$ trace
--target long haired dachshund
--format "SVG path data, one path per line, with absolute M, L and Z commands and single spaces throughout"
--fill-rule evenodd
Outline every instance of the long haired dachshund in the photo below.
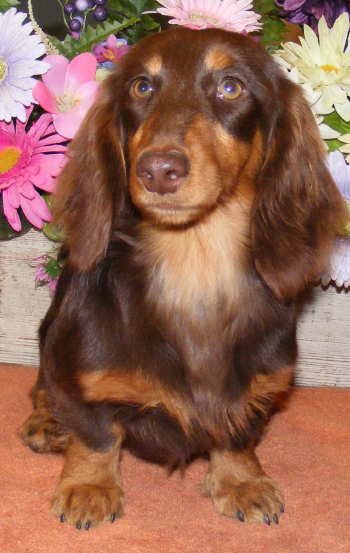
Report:
M 101 85 L 99 95 L 70 148 L 68 162 L 60 178 L 56 204 L 56 215 L 68 234 L 64 249 L 65 265 L 53 302 L 40 328 L 41 370 L 33 394 L 35 410 L 22 428 L 22 439 L 36 451 L 65 451 L 65 465 L 53 499 L 53 510 L 60 520 L 87 529 L 106 520 L 114 521 L 123 512 L 123 495 L 119 464 L 122 446 L 145 458 L 167 464 L 170 469 L 183 466 L 197 455 L 208 455 L 210 465 L 204 485 L 218 512 L 242 520 L 277 523 L 285 502 L 277 484 L 263 471 L 254 450 L 279 396 L 289 388 L 297 355 L 296 324 L 300 296 L 323 269 L 340 219 L 345 218 L 342 200 L 325 165 L 324 149 L 313 116 L 299 88 L 288 80 L 262 47 L 246 36 L 213 29 L 198 31 L 176 28 L 141 40 Z

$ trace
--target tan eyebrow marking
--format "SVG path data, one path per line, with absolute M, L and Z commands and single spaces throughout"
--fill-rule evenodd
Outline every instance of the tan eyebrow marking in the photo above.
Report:
M 150 58 L 144 62 L 144 64 L 146 68 L 151 75 L 155 75 L 159 73 L 160 73 L 162 66 L 162 59 L 160 55 L 155 55 Z
M 206 65 L 209 70 L 218 70 L 223 69 L 233 64 L 233 60 L 232 56 L 225 51 L 217 47 L 214 47 L 207 52 L 204 61 Z

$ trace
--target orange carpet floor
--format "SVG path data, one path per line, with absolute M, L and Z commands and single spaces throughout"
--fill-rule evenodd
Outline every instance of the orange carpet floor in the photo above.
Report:
M 259 447 L 259 456 L 267 471 L 279 482 L 285 493 L 286 511 L 278 527 L 244 523 L 220 516 L 214 512 L 210 499 L 203 497 L 199 491 L 206 469 L 206 462 L 197 460 L 186 472 L 184 477 L 175 472 L 170 478 L 162 468 L 140 461 L 125 453 L 122 466 L 126 497 L 126 515 L 118 521 L 89 531 L 78 531 L 56 520 L 50 513 L 50 499 L 62 465 L 61 456 L 35 454 L 23 446 L 16 435 L 16 431 L 31 409 L 28 393 L 35 379 L 36 372 L 33 368 L 11 365 L 0 365 L 0 553 L 350 553 L 350 390 L 322 388 L 297 388 L 287 409 L 274 418 L 264 441 Z

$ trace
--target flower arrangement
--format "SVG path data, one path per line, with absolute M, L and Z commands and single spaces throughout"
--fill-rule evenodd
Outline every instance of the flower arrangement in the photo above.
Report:
M 41 230 L 51 239 L 59 242 L 62 238 L 61 232 L 51 222 L 51 196 L 55 190 L 56 179 L 65 162 L 65 151 L 94 99 L 100 82 L 138 39 L 174 24 L 199 30 L 210 27 L 252 35 L 270 51 L 290 79 L 302 86 L 315 116 L 328 153 L 329 168 L 345 199 L 350 204 L 350 58 L 349 25 L 350 3 L 346 0 L 136 0 L 55 0 L 60 8 L 65 37 L 61 39 L 45 34 L 34 15 L 35 1 L 28 0 L 26 13 L 18 12 L 18 0 L 0 0 L 0 240 L 13 238 L 33 227 Z M 322 276 L 322 284 L 334 283 L 338 287 L 350 287 L 350 229 L 346 228 L 337 241 L 327 274 Z M 48 253 L 35 260 L 37 283 L 49 283 L 52 290 L 61 269 L 56 253 Z

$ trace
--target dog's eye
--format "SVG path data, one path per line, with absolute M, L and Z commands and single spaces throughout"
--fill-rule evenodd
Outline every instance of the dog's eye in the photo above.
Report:
M 143 99 L 149 96 L 153 93 L 153 87 L 151 83 L 147 78 L 141 77 L 134 81 L 131 87 L 131 94 L 135 97 L 141 99 Z
M 231 77 L 227 77 L 222 80 L 218 86 L 217 91 L 217 97 L 221 99 L 232 100 L 236 99 L 242 92 L 242 87 L 240 83 L 235 79 Z

